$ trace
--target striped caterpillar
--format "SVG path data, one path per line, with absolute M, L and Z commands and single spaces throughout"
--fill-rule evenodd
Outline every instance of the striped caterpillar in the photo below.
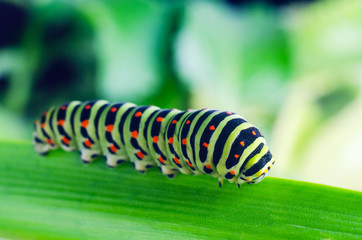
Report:
M 126 161 L 131 161 L 139 172 L 144 173 L 148 169 L 156 165 L 161 169 L 162 173 L 172 178 L 179 172 L 186 174 L 207 174 L 218 178 L 220 188 L 224 178 L 233 183 L 236 182 L 239 188 L 242 183 L 257 183 L 261 181 L 275 162 L 267 146 L 264 138 L 257 128 L 238 115 L 231 112 L 206 109 L 181 111 L 176 109 L 163 109 L 153 106 L 137 106 L 131 103 L 110 103 L 103 100 L 83 102 L 72 101 L 59 107 L 52 107 L 42 115 L 40 119 L 34 122 L 33 142 L 36 150 L 39 154 L 44 155 L 50 150 L 60 147 L 67 151 L 80 150 L 83 163 L 90 163 L 100 155 L 104 155 L 108 166 L 113 168 Z

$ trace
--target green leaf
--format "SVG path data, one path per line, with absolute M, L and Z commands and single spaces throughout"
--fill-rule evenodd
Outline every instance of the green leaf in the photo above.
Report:
M 243 185 L 240 190 L 233 184 L 225 183 L 220 190 L 216 179 L 206 175 L 196 176 L 181 175 L 170 181 L 156 169 L 152 169 L 146 175 L 141 175 L 127 163 L 115 169 L 110 169 L 100 160 L 88 166 L 82 164 L 77 153 L 67 153 L 60 150 L 52 152 L 46 157 L 37 156 L 29 142 L 18 143 L 0 142 L 0 237 L 22 239 L 183 239 L 275 239 L 362 239 L 362 193 L 338 188 L 308 183 L 268 177 L 256 185 Z

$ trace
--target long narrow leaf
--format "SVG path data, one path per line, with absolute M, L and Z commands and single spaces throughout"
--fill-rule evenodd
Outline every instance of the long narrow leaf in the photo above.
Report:
M 362 193 L 348 190 L 303 182 L 268 177 L 257 185 L 243 185 L 240 190 L 233 184 L 225 183 L 220 190 L 216 179 L 206 175 L 196 176 L 180 175 L 170 181 L 155 168 L 144 175 L 140 174 L 128 163 L 114 169 L 108 169 L 103 161 L 99 160 L 87 166 L 82 164 L 77 153 L 67 153 L 60 150 L 51 153 L 46 157 L 37 156 L 29 142 L 19 143 L 0 142 L 0 237 L 22 239 L 244 239 L 362 239 Z

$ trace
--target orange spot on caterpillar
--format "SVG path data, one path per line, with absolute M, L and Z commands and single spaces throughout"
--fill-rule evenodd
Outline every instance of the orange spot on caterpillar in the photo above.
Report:
M 63 136 L 62 140 L 65 144 L 69 144 L 70 140 L 68 138 L 64 137 Z
M 108 132 L 112 132 L 114 127 L 114 125 L 112 124 L 110 124 L 106 126 L 106 131 Z
M 160 156 L 159 155 L 158 159 L 161 163 L 165 164 L 165 160 Z
M 244 148 L 245 144 L 244 141 L 241 141 L 240 143 Z
M 203 144 L 204 147 L 208 148 L 209 144 L 205 142 Z
M 60 119 L 59 121 L 58 119 L 58 125 L 63 126 L 65 121 L 64 119 Z
M 47 111 L 43 113 L 43 116 L 46 116 L 48 112 Z
M 140 151 L 139 151 L 136 153 L 139 158 L 143 159 L 144 158 L 144 154 Z
M 138 131 L 136 130 L 131 132 L 131 136 L 134 138 L 137 138 L 138 136 Z
M 182 144 L 185 145 L 186 145 L 187 141 L 187 139 L 185 138 L 183 139 L 182 140 Z
M 190 124 L 190 120 L 188 120 L 187 119 L 186 124 Z
M 231 115 L 233 113 L 229 111 L 227 112 L 226 113 L 226 114 Z
M 111 145 L 110 148 L 110 149 L 114 154 L 117 150 L 118 149 L 114 146 L 116 145 Z
M 46 141 L 47 143 L 53 145 L 53 141 L 51 139 L 47 138 Z
M 233 175 L 235 175 L 235 171 L 233 170 L 232 169 L 229 173 Z
M 188 166 L 193 167 L 193 166 L 187 159 L 186 162 L 188 165 Z
M 206 165 L 205 163 L 205 167 L 209 169 L 213 168 L 212 167 L 211 165 L 207 163 Z
M 208 128 L 213 131 L 214 129 L 215 131 L 215 126 L 213 125 Z
M 117 110 L 117 108 L 115 107 L 113 107 L 109 110 L 112 112 L 116 112 Z
M 175 124 L 177 123 L 177 120 L 174 120 L 170 123 Z
M 137 117 L 138 117 L 142 116 L 142 112 L 138 111 L 139 112 L 136 112 L 134 116 Z
M 239 158 L 239 155 L 237 154 L 234 155 L 235 158 Z
M 89 139 L 86 139 L 84 142 L 85 145 L 90 148 L 92 145 L 92 144 Z
M 41 123 L 41 128 L 45 128 L 45 123 Z
M 154 143 L 157 143 L 159 139 L 158 136 L 154 136 L 152 139 Z
M 62 110 L 66 110 L 66 105 L 65 107 L 64 105 L 59 108 Z
M 254 132 L 253 130 L 252 133 L 255 137 L 256 133 L 255 130 Z
M 163 118 L 161 117 L 157 117 L 156 121 L 158 122 L 162 122 L 163 120 Z
M 174 140 L 173 136 L 172 138 L 171 136 L 168 140 L 169 143 L 172 144 Z
M 82 121 L 81 123 L 81 127 L 86 128 L 88 126 L 89 122 L 88 118 L 87 120 Z
M 176 164 L 180 164 L 179 159 L 175 157 L 173 159 Z
M 86 104 L 85 109 L 89 110 L 91 107 L 91 105 L 87 105 Z

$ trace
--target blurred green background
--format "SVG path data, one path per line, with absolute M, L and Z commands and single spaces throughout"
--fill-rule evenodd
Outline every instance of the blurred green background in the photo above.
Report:
M 129 101 L 138 104 L 151 104 L 166 108 L 210 108 L 235 111 L 260 128 L 266 137 L 276 158 L 276 163 L 271 172 L 272 176 L 308 181 L 362 191 L 362 4 L 361 0 L 277 1 L 234 1 L 148 1 L 144 0 L 74 1 L 67 0 L 9 1 L 0 0 L 0 140 L 31 140 L 32 120 L 49 106 L 72 100 L 106 99 L 110 101 Z

